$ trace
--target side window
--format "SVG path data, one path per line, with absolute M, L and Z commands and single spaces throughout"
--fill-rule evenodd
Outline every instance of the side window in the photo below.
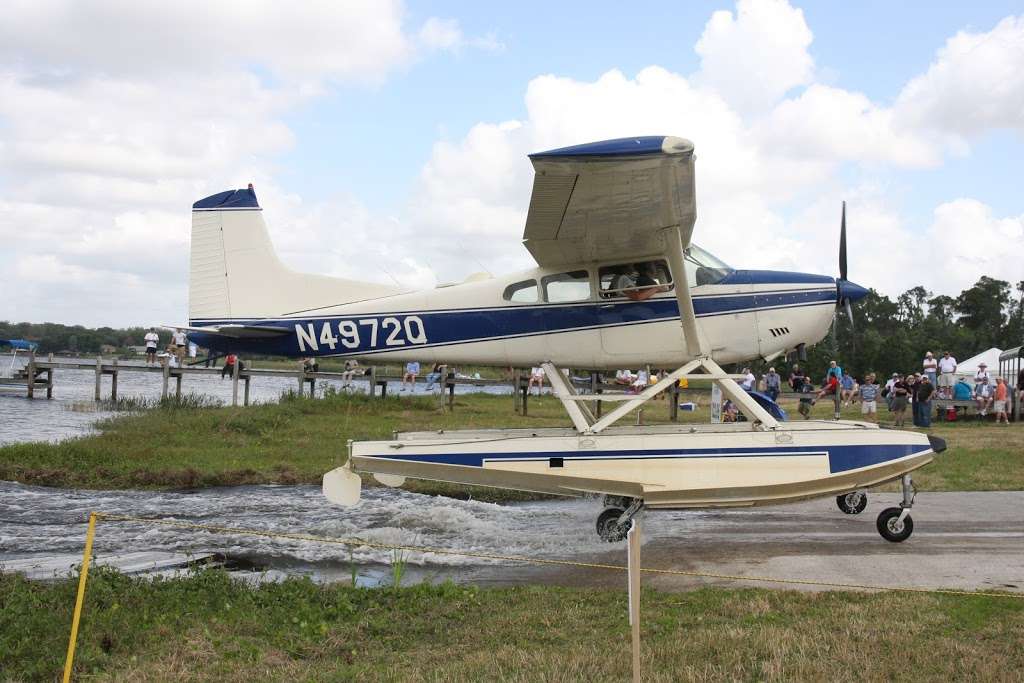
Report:
M 667 264 L 663 259 L 658 261 L 634 262 L 601 267 L 599 271 L 599 285 L 601 298 L 620 298 L 629 296 L 648 289 L 650 295 L 660 292 L 670 291 L 672 280 Z
M 545 293 L 545 297 L 548 302 L 566 302 L 581 301 L 589 299 L 591 294 L 588 270 L 579 270 L 544 277 L 542 281 Z
M 538 286 L 536 280 L 528 280 L 509 285 L 505 290 L 503 295 L 505 300 L 515 303 L 534 303 L 538 302 L 539 298 Z

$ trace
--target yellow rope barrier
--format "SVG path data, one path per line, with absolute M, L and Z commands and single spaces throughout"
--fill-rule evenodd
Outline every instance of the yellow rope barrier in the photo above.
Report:
M 103 520 L 142 523 L 215 532 L 288 539 L 340 545 L 396 550 L 502 561 L 622 571 L 628 571 L 626 566 L 602 563 L 503 555 L 417 546 L 388 544 L 356 539 L 338 539 L 302 534 L 296 534 L 181 522 L 174 520 L 96 513 L 97 517 Z M 818 586 L 836 588 L 983 597 L 1004 597 L 1024 599 L 1024 594 L 980 592 L 961 590 L 885 586 L 769 577 L 732 575 L 719 573 L 651 568 L 640 568 L 644 573 L 685 576 L 725 580 Z
M 65 665 L 63 675 L 63 683 L 69 683 L 71 676 L 81 614 L 84 600 L 86 585 L 97 518 L 98 513 L 91 513 L 89 517 L 86 540 L 75 605 Z

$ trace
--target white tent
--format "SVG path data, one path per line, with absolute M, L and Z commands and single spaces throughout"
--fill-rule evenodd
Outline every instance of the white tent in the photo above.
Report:
M 956 376 L 966 378 L 969 382 L 973 382 L 973 377 L 978 370 L 981 363 L 983 362 L 987 365 L 987 369 L 993 379 L 998 376 L 999 364 L 999 357 L 1003 350 L 996 348 L 991 348 L 968 359 L 959 362 L 957 367 Z

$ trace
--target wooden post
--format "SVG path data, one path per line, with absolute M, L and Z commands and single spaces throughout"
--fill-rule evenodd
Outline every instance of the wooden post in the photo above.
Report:
M 300 397 L 304 396 L 304 391 L 305 371 L 303 363 L 300 360 L 300 367 L 298 377 L 298 392 Z
M 176 376 L 176 397 L 180 402 L 182 391 L 182 384 L 183 374 L 179 367 L 179 372 Z
M 234 364 L 232 366 L 232 406 L 238 406 L 238 391 L 239 369 L 242 360 L 236 355 Z
M 162 386 L 161 399 L 166 400 L 168 396 L 170 366 L 168 361 L 168 357 L 164 357 L 161 361 L 162 365 Z
M 101 401 L 101 388 L 102 366 L 102 358 L 97 355 L 95 366 L 95 380 L 94 401 Z
M 111 396 L 111 400 L 117 402 L 118 365 L 118 359 L 113 359 L 112 368 Z
M 27 395 L 29 399 L 34 398 L 35 372 L 35 355 L 34 350 L 30 349 L 28 362 L 26 367 L 27 375 Z
M 372 365 L 369 369 L 369 383 L 368 394 L 372 399 L 376 394 L 376 367 Z
M 49 368 L 47 371 L 47 398 L 52 400 L 53 392 L 53 369 Z
M 248 374 L 244 379 L 244 392 L 243 406 L 249 406 L 250 388 L 250 377 Z
M 448 373 L 447 377 L 448 381 L 447 387 L 448 391 L 448 407 L 449 411 L 453 411 L 454 407 L 455 395 L 455 390 L 454 373 Z
M 632 680 L 636 683 L 640 682 L 640 629 L 641 565 L 640 561 L 641 541 L 641 526 L 642 512 L 634 517 L 632 527 L 627 534 L 628 554 L 628 569 L 629 621 L 631 628 L 632 658 Z
M 595 395 L 603 393 L 600 387 L 600 374 L 596 371 L 591 371 L 591 393 Z M 597 418 L 600 418 L 602 414 L 602 401 L 596 400 L 594 408 L 594 413 Z
M 679 400 L 680 390 L 678 381 L 675 381 L 667 393 L 670 402 L 669 409 L 669 419 L 673 422 L 678 422 Z

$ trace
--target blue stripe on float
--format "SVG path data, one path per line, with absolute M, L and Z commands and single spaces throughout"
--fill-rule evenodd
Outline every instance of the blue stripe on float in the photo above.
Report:
M 621 451 L 583 451 L 571 452 L 563 451 L 539 452 L 418 454 L 411 456 L 396 452 L 365 456 L 384 459 L 480 467 L 486 462 L 542 461 L 554 456 L 565 460 L 656 459 L 759 457 L 828 456 L 830 473 L 844 472 L 895 460 L 931 450 L 923 445 L 891 444 L 867 446 L 831 446 L 791 447 L 775 449 L 754 448 L 676 449 Z

